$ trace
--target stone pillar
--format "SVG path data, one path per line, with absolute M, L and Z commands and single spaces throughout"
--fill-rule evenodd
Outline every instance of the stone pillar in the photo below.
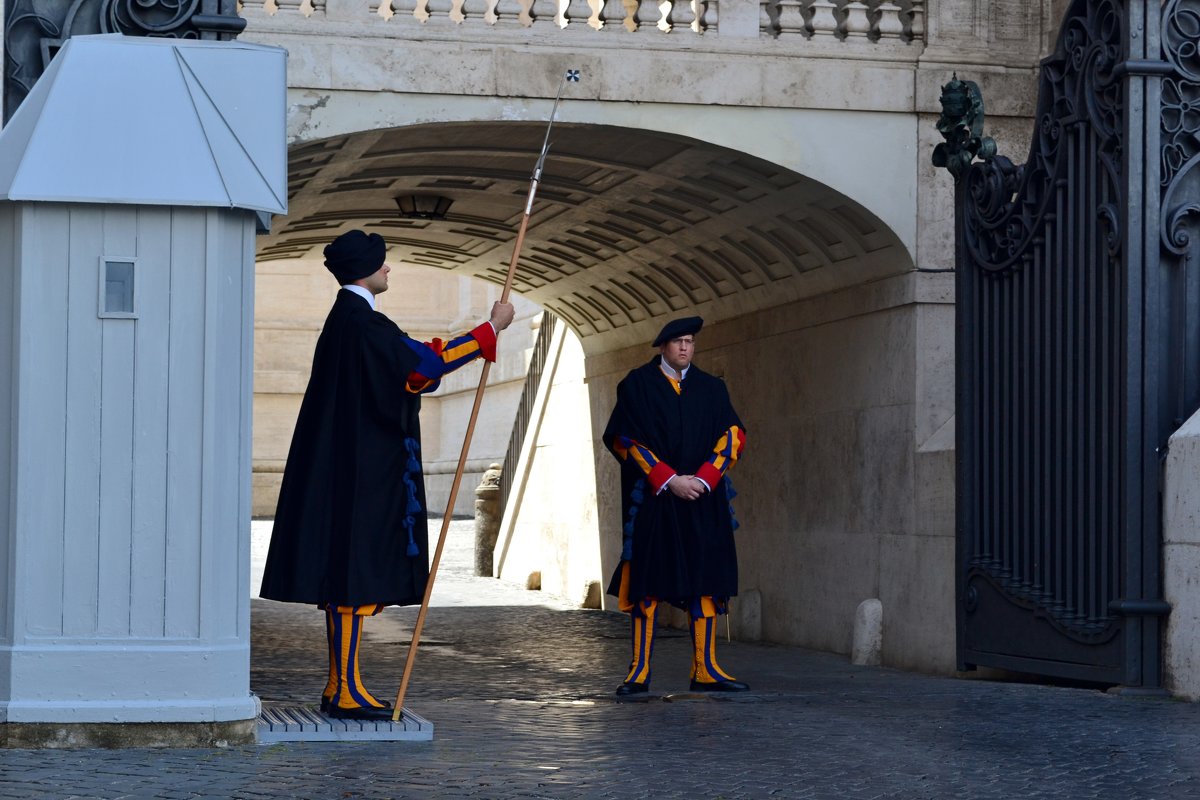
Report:
M 1189 700 L 1200 700 L 1200 618 L 1200 479 L 1200 412 L 1197 412 L 1171 436 L 1164 467 L 1163 518 L 1163 565 L 1164 597 L 1173 607 L 1167 621 L 1164 658 L 1165 685 L 1173 694 Z
M 480 483 L 476 488 L 475 513 L 475 575 L 485 577 L 494 577 L 493 558 L 501 521 L 500 494 L 501 464 L 492 463 L 484 474 Z

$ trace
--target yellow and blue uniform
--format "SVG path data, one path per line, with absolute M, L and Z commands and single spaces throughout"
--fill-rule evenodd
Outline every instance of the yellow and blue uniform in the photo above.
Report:
M 363 619 L 386 606 L 419 604 L 429 577 L 427 516 L 420 453 L 420 395 L 434 390 L 443 376 L 479 357 L 495 360 L 496 333 L 489 322 L 445 344 L 414 342 L 359 292 L 344 287 L 338 294 L 316 345 L 311 376 L 300 410 L 284 474 L 260 596 L 269 599 L 315 605 L 325 611 L 330 658 L 328 679 L 321 705 L 336 715 L 349 716 L 386 707 L 363 687 L 357 670 Z
M 406 338 L 405 343 L 419 360 L 408 376 L 406 391 L 416 394 L 426 394 L 435 391 L 440 385 L 441 378 L 481 356 L 490 361 L 494 361 L 496 340 L 495 333 L 490 323 L 485 322 L 472 331 L 444 343 L 438 337 L 427 343 L 422 343 Z
M 361 683 L 358 654 L 364 618 L 380 613 L 385 605 L 374 603 L 354 606 L 325 605 L 330 658 L 329 677 L 322 695 L 323 709 L 336 708 L 384 707 L 389 704 L 377 700 Z M 437 390 L 442 377 L 481 356 L 494 361 L 496 338 L 490 323 L 484 323 L 473 331 L 458 337 L 445 344 L 438 338 L 424 344 L 408 338 L 404 343 L 419 359 L 406 378 L 405 391 L 415 394 L 426 394 Z
M 643 691 L 649 682 L 655 619 L 660 602 L 667 602 L 689 611 L 694 648 L 691 678 L 693 688 L 746 689 L 721 668 L 715 658 L 715 618 L 726 611 L 728 598 L 736 594 L 737 580 L 733 531 L 736 526 L 730 503 L 734 494 L 726 475 L 744 451 L 747 432 L 731 406 L 723 382 L 692 365 L 681 379 L 663 370 L 658 357 L 628 374 L 618 387 L 618 399 L 602 439 L 622 466 L 623 550 L 608 591 L 617 596 L 619 609 L 631 614 L 632 654 L 630 669 L 623 686 Z M 703 481 L 708 491 L 692 501 L 679 498 L 667 490 L 667 484 L 678 475 L 691 475 Z
M 745 431 L 735 424 L 724 432 L 714 448 L 711 457 L 698 468 L 694 475 L 702 480 L 710 490 L 719 482 L 736 462 L 745 444 Z M 620 460 L 634 463 L 645 475 L 652 489 L 656 494 L 677 472 L 657 457 L 648 447 L 624 436 L 618 436 L 614 441 L 612 449 Z
M 727 602 L 704 595 L 692 599 L 688 606 L 694 651 L 690 680 L 705 683 L 735 680 L 718 665 L 715 652 L 715 617 L 727 612 Z M 627 683 L 648 684 L 651 676 L 650 665 L 658 598 L 644 597 L 635 603 L 629 599 L 629 562 L 622 566 L 618 603 L 619 610 L 632 616 L 632 654 L 630 670 L 626 678 Z M 736 424 L 725 431 L 718 441 L 711 457 L 694 474 L 712 488 L 737 461 L 745 443 L 745 432 Z M 632 462 L 645 474 L 653 491 L 658 493 L 676 473 L 660 461 L 650 449 L 625 437 L 618 437 L 613 448 L 618 458 Z M 679 383 L 668 377 L 677 388 Z

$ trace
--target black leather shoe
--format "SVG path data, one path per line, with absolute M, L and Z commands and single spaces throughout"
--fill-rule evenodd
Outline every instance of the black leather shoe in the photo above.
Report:
M 340 719 L 347 719 L 365 721 L 391 721 L 393 709 L 380 707 L 358 707 L 346 709 L 335 705 L 329 707 L 325 713 L 331 718 Z
M 747 691 L 751 688 L 745 683 L 734 680 L 725 680 L 714 682 L 701 682 L 693 680 L 690 685 L 691 692 L 734 692 Z
M 641 694 L 648 692 L 648 684 L 635 682 L 623 682 L 617 689 L 615 693 L 617 697 L 626 697 L 634 695 Z
M 322 696 L 319 706 L 320 713 L 328 713 L 331 707 L 331 698 Z M 381 700 L 380 701 L 383 705 L 383 707 L 390 710 L 392 707 L 391 701 Z

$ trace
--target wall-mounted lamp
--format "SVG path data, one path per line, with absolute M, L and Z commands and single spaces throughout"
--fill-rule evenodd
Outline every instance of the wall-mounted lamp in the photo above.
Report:
M 433 195 L 402 195 L 395 198 L 401 216 L 410 219 L 438 220 L 444 219 L 453 201 L 445 197 Z

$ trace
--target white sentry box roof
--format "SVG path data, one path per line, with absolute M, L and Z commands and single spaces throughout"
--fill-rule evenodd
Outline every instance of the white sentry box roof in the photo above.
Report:
M 70 37 L 0 134 L 0 200 L 226 207 L 286 214 L 286 51 L 280 48 L 238 43 L 107 35 Z

